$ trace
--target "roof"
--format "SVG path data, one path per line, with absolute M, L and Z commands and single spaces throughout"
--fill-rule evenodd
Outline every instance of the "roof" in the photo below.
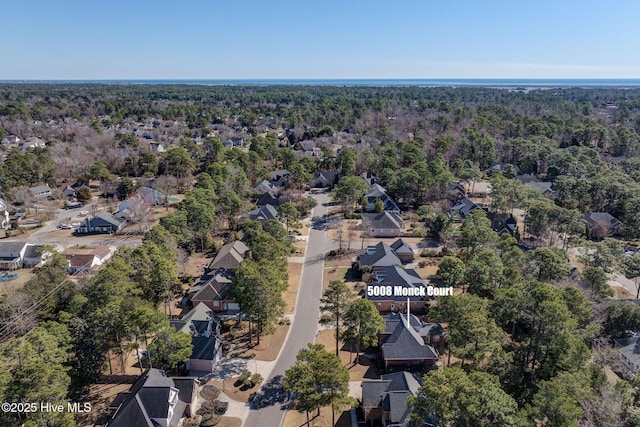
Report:
M 27 243 L 25 242 L 0 242 L 0 253 L 4 254 L 5 253 L 18 253 L 22 251 Z
M 187 333 L 193 336 L 202 336 L 208 334 L 209 324 L 215 321 L 213 313 L 209 307 L 201 301 L 191 310 L 179 320 L 171 320 L 170 324 L 179 332 Z
M 314 175 L 314 180 L 324 180 L 328 182 L 332 182 L 333 181 L 337 178 L 339 172 L 335 171 L 322 171 L 320 172 L 316 172 Z
M 376 286 L 380 284 L 394 286 L 401 286 L 404 288 L 413 288 L 426 287 L 426 283 L 424 281 L 416 271 L 412 269 L 404 269 L 397 265 L 393 265 L 382 269 L 376 270 L 374 276 L 377 281 L 370 282 L 367 286 Z M 414 296 L 408 297 L 404 296 L 394 297 L 384 295 L 386 296 L 367 296 L 367 299 L 372 300 L 388 300 L 392 298 L 399 301 L 405 301 L 408 299 L 415 301 L 423 300 L 424 298 L 420 296 Z
M 382 407 L 384 411 L 389 413 L 389 421 L 400 425 L 404 425 L 410 412 L 408 404 L 408 397 L 417 395 L 421 382 L 413 374 L 404 371 L 383 375 L 380 380 L 362 381 L 362 406 L 366 408 Z
M 412 247 L 402 239 L 398 239 L 390 245 L 391 249 L 397 254 L 414 254 L 414 251 Z
M 614 228 L 620 227 L 622 224 L 620 221 L 608 213 L 606 212 L 588 212 L 583 215 L 584 220 L 586 221 L 589 228 L 592 228 L 599 225 L 600 226 Z
M 277 219 L 278 213 L 275 207 L 269 204 L 267 204 L 255 210 L 249 212 L 249 217 L 251 220 L 258 221 L 273 219 Z
M 104 211 L 99 213 L 92 219 L 99 219 L 108 223 L 114 226 L 118 227 L 124 220 L 116 217 L 112 214 L 108 212 Z
M 412 327 L 421 337 L 434 336 L 436 335 L 441 336 L 445 334 L 443 327 L 437 323 L 423 323 L 419 318 L 412 314 L 409 314 L 411 328 Z M 400 313 L 392 313 L 382 317 L 385 319 L 385 328 L 384 335 L 389 335 L 393 333 L 401 321 L 401 317 L 405 317 L 407 316 Z
M 76 269 L 83 268 L 88 268 L 92 267 L 95 261 L 95 255 L 89 254 L 65 254 L 65 257 L 69 263 L 69 266 Z
M 111 250 L 110 246 L 98 245 L 91 252 L 91 254 L 95 255 L 99 258 L 103 259 L 109 255 L 111 254 Z
M 358 256 L 358 259 L 362 265 L 369 266 L 382 267 L 402 264 L 400 260 L 396 255 L 388 244 L 383 242 L 380 242 L 374 246 L 370 246 Z
M 629 337 L 625 338 L 617 339 L 615 341 L 618 346 L 620 346 L 619 350 L 621 354 L 625 356 L 629 360 L 636 364 L 640 364 L 640 337 Z
M 109 427 L 118 427 L 145 426 L 154 427 L 158 425 L 152 419 L 168 418 L 171 403 L 169 401 L 172 393 L 176 393 L 178 398 L 173 409 L 173 416 L 169 421 L 168 427 L 176 427 L 183 415 L 187 404 L 191 403 L 191 398 L 196 383 L 195 379 L 180 378 L 175 380 L 165 376 L 163 371 L 153 368 L 142 374 L 127 392 L 119 394 L 110 407 L 116 408 L 114 415 L 108 423 Z
M 374 229 L 384 229 L 401 230 L 404 228 L 403 221 L 396 213 L 385 211 L 377 214 L 365 214 L 362 216 L 370 221 L 370 227 Z
M 277 190 L 275 186 L 269 181 L 265 180 L 263 180 L 263 181 L 255 185 L 253 188 L 258 191 L 265 192 L 272 192 L 274 193 L 274 195 Z
M 51 192 L 51 189 L 48 184 L 43 184 L 45 185 L 33 186 L 35 187 L 30 187 L 29 190 L 32 194 L 40 194 L 44 193 Z
M 229 298 L 228 292 L 232 283 L 233 272 L 226 269 L 220 268 L 213 273 L 202 276 L 198 282 L 187 292 L 192 295 L 191 301 L 204 301 L 225 300 Z
M 480 206 L 466 197 L 462 197 L 456 200 L 455 200 L 451 209 L 452 212 L 458 212 L 461 219 L 465 219 L 471 212 L 477 209 L 482 209 Z
M 242 241 L 235 241 L 233 242 L 222 246 L 215 258 L 208 266 L 209 269 L 227 268 L 234 269 L 238 268 L 244 259 L 244 255 L 248 250 L 247 246 Z
M 435 349 L 429 345 L 425 344 L 421 336 L 414 328 L 410 326 L 405 316 L 400 316 L 400 321 L 391 335 L 382 346 L 385 361 L 386 360 L 430 360 L 437 360 L 438 355 Z

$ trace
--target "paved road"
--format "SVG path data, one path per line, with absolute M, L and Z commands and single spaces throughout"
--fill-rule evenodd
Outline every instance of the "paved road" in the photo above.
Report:
M 299 350 L 315 340 L 316 333 L 320 312 L 319 308 L 322 291 L 324 260 L 324 253 L 337 246 L 335 242 L 327 238 L 324 229 L 324 218 L 327 211 L 326 203 L 330 200 L 327 192 L 313 195 L 319 205 L 313 210 L 312 227 L 310 232 L 295 310 L 294 319 L 288 336 L 271 373 L 252 402 L 249 415 L 243 426 L 248 427 L 276 427 L 281 425 L 288 404 L 287 395 L 281 387 L 281 381 L 285 371 L 294 364 Z

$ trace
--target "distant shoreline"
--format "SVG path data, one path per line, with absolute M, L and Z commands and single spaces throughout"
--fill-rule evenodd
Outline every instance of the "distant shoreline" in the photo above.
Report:
M 640 87 L 640 79 L 94 79 L 84 80 L 0 80 L 0 84 L 91 84 L 138 85 L 194 85 L 217 86 L 305 86 L 368 87 L 473 87 L 504 88 L 528 90 L 544 88 L 548 89 L 557 88 L 635 88 Z

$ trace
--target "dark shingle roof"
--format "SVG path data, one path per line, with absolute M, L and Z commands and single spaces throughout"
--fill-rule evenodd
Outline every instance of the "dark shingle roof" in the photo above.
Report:
M 358 256 L 358 260 L 360 261 L 361 265 L 368 266 L 382 267 L 402 264 L 399 258 L 395 254 L 391 248 L 387 243 L 381 242 L 374 246 L 370 246 Z
M 437 360 L 438 355 L 435 349 L 429 345 L 425 344 L 421 336 L 413 327 L 409 326 L 406 317 L 401 316 L 400 321 L 392 334 L 382 346 L 385 360 L 395 360 L 427 359 Z
M 395 254 L 414 254 L 414 251 L 412 247 L 402 239 L 398 239 L 389 246 L 394 250 Z
M 382 229 L 403 230 L 403 222 L 401 218 L 396 214 L 388 211 L 386 211 L 376 214 L 364 214 L 363 217 L 370 221 L 371 228 L 376 229 Z
M 421 383 L 413 374 L 402 371 L 394 373 L 382 375 L 380 380 L 366 381 L 362 381 L 362 406 L 365 408 L 372 408 L 379 407 L 389 413 L 389 421 L 397 425 L 405 425 L 410 411 L 408 404 L 408 397 L 417 395 Z

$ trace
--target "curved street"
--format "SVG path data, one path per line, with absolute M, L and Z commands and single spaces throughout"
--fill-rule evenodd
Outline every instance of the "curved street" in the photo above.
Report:
M 288 403 L 287 393 L 282 389 L 281 382 L 285 371 L 295 363 L 297 352 L 315 339 L 320 313 L 320 300 L 322 293 L 322 289 L 324 262 L 324 253 L 336 247 L 336 243 L 328 238 L 325 233 L 329 196 L 327 192 L 312 195 L 318 204 L 312 214 L 312 221 L 298 293 L 293 321 L 287 338 L 279 354 L 272 371 L 265 381 L 250 405 L 251 410 L 243 426 L 248 427 L 280 426 L 284 418 Z

